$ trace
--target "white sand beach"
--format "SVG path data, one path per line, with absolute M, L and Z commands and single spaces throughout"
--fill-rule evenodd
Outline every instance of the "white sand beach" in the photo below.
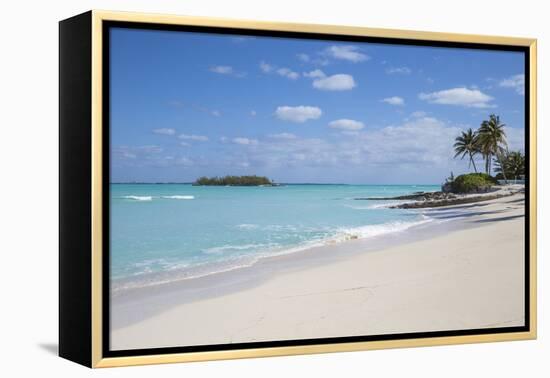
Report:
M 513 326 L 524 325 L 524 198 L 522 193 L 507 197 L 473 204 L 433 209 L 434 218 L 450 221 L 408 230 L 402 234 L 369 241 L 353 240 L 267 260 L 256 266 L 209 277 L 138 289 L 114 297 L 112 301 L 111 346 L 112 350 L 328 337 L 368 335 Z

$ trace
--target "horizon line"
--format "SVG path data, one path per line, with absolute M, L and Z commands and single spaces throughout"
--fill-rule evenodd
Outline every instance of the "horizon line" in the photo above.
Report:
M 286 185 L 351 185 L 373 185 L 388 186 L 409 185 L 426 186 L 443 185 L 440 183 L 414 183 L 392 184 L 387 184 L 359 183 L 341 183 L 337 182 L 333 183 L 327 183 L 305 182 L 278 182 L 275 184 Z M 150 182 L 142 181 L 144 182 L 132 181 L 127 182 L 109 182 L 109 184 L 121 185 L 122 184 L 160 184 L 158 185 L 166 184 L 192 185 L 195 182 L 186 182 L 168 181 L 164 182 L 160 181 L 156 182 Z M 216 186 L 215 184 L 210 186 Z M 234 184 L 229 186 L 235 186 Z M 204 186 L 209 186 L 207 185 L 201 185 Z

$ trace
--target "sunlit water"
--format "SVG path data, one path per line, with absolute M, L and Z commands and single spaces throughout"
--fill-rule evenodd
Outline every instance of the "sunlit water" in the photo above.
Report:
M 363 239 L 384 234 L 403 232 L 412 226 L 422 224 L 432 220 L 416 210 L 387 209 L 388 201 L 354 200 L 359 197 L 389 197 L 421 191 L 436 191 L 440 186 L 416 185 L 290 185 L 278 187 L 202 187 L 185 184 L 111 184 L 111 250 L 110 273 L 114 283 L 125 281 L 129 278 L 152 277 L 161 272 L 178 272 L 178 277 L 191 278 L 251 265 L 263 257 L 297 252 L 309 247 L 359 238 Z

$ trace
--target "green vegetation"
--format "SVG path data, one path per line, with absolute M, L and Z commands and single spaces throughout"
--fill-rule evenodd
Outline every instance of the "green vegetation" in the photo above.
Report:
M 519 151 L 512 151 L 510 152 L 506 152 L 502 159 L 502 166 L 499 160 L 495 159 L 495 167 L 494 171 L 497 173 L 496 178 L 499 179 L 503 179 L 505 177 L 516 180 L 525 176 L 525 156 Z
M 276 186 L 273 182 L 266 177 L 253 175 L 251 176 L 236 176 L 214 177 L 201 177 L 196 180 L 193 184 L 199 186 L 203 185 L 208 186 Z
M 483 192 L 487 191 L 493 185 L 497 184 L 497 180 L 491 176 L 487 174 L 483 173 L 472 173 L 468 174 L 460 175 L 448 182 L 453 193 L 462 193 Z
M 469 163 L 468 168 L 473 165 L 474 170 L 477 174 L 477 169 L 473 157 L 479 153 L 478 142 L 478 134 L 470 128 L 465 132 L 462 132 L 455 140 L 454 148 L 455 152 L 455 158 L 459 156 L 463 159 L 467 154 L 469 158 Z
M 493 114 L 494 115 L 490 115 L 489 120 L 483 121 L 478 131 L 479 139 L 478 144 L 480 150 L 486 161 L 486 173 L 490 175 L 491 169 L 491 160 L 493 156 L 502 164 L 502 156 L 507 150 L 506 134 L 504 130 L 505 124 L 501 123 L 499 117 Z M 506 181 L 506 176 L 504 173 L 504 178 Z
M 506 134 L 504 129 L 506 125 L 500 122 L 499 116 L 491 114 L 488 120 L 484 120 L 481 124 L 478 130 L 474 131 L 470 129 L 456 137 L 454 146 L 455 156 L 462 159 L 467 155 L 469 159 L 469 166 L 473 165 L 474 170 L 477 174 L 477 170 L 474 160 L 475 155 L 480 154 L 485 161 L 485 174 L 490 175 L 492 168 L 493 157 L 501 168 L 504 164 L 504 158 L 508 153 L 507 147 Z M 505 180 L 507 176 L 506 170 L 500 172 Z

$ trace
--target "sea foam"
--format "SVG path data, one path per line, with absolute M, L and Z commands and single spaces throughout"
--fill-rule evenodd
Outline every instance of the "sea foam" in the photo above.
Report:
M 141 196 L 129 195 L 122 198 L 127 199 L 138 201 L 151 201 L 153 197 L 151 196 Z
M 394 201 L 390 202 L 384 203 L 379 203 L 371 205 L 368 206 L 369 209 L 387 209 L 393 207 L 391 206 L 395 206 L 402 205 L 407 203 L 411 203 L 411 201 Z
M 263 259 L 266 258 L 293 254 L 314 248 L 327 246 L 357 239 L 365 239 L 405 231 L 412 227 L 419 226 L 435 220 L 422 214 L 421 218 L 415 221 L 398 221 L 366 226 L 347 228 L 340 228 L 334 231 L 333 236 L 315 239 L 292 246 L 283 246 L 276 243 L 266 243 L 233 245 L 229 244 L 202 250 L 203 254 L 220 255 L 227 254 L 226 259 L 196 264 L 166 262 L 162 260 L 151 260 L 145 261 L 139 274 L 124 280 L 115 282 L 112 290 L 115 295 L 120 291 L 126 289 L 164 284 L 176 281 L 192 279 L 223 273 L 239 269 L 251 267 Z M 164 270 L 152 274 L 151 266 L 164 266 Z
M 123 199 L 127 199 L 137 201 L 152 201 L 155 197 L 156 199 L 161 198 L 165 199 L 184 200 L 192 200 L 196 198 L 192 195 L 172 195 L 156 197 L 150 196 L 127 195 L 122 197 Z
M 217 247 L 208 248 L 202 251 L 203 253 L 210 254 L 219 254 L 227 252 L 236 251 L 256 250 L 267 249 L 271 248 L 277 244 L 269 243 L 267 244 L 254 244 L 232 245 L 225 245 Z
M 433 221 L 435 219 L 422 215 L 420 220 L 405 222 L 407 221 L 396 221 L 375 225 L 368 225 L 359 227 L 347 228 L 340 228 L 338 235 L 334 238 L 328 239 L 331 243 L 353 239 L 361 239 L 379 236 L 404 231 L 412 227 L 422 225 Z

